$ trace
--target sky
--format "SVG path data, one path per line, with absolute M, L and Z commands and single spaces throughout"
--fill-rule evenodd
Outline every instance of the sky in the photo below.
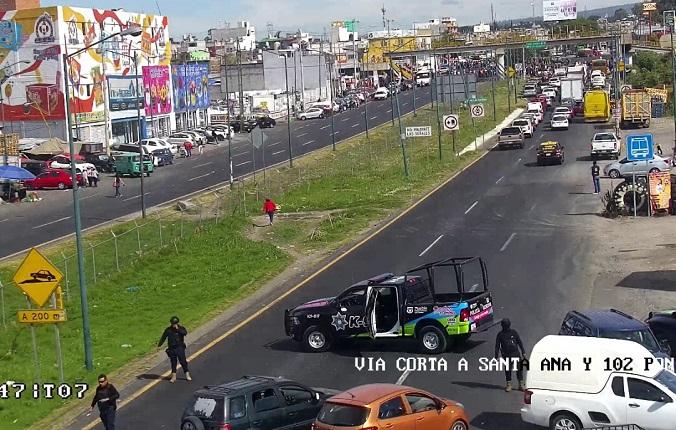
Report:
M 74 6 L 101 8 L 122 8 L 130 12 L 161 13 L 169 17 L 171 37 L 177 38 L 186 33 L 204 35 L 209 28 L 223 27 L 228 22 L 232 25 L 241 20 L 250 21 L 255 27 L 259 39 L 267 35 L 266 24 L 271 23 L 275 31 L 294 32 L 299 29 L 306 32 L 320 34 L 330 27 L 331 21 L 357 19 L 359 23 L 358 31 L 365 32 L 383 29 L 381 8 L 385 5 L 387 18 L 393 20 L 391 28 L 409 29 L 414 21 L 423 22 L 429 19 L 450 16 L 456 18 L 461 26 L 491 21 L 490 8 L 492 3 L 497 20 L 518 18 L 532 16 L 531 0 L 190 0 L 71 0 L 62 4 Z M 632 0 L 577 0 L 578 11 L 630 3 Z M 535 0 L 535 15 L 542 16 L 542 0 Z M 42 0 L 43 5 L 56 4 L 47 0 Z

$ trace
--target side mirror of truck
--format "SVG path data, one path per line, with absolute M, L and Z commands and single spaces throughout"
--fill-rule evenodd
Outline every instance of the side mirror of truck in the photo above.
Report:
M 661 350 L 667 354 L 671 355 L 672 351 L 671 349 L 671 345 L 669 343 L 666 339 L 663 339 L 659 341 L 659 342 L 661 349 Z

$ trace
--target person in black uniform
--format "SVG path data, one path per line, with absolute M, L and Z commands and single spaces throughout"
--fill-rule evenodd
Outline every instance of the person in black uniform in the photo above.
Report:
M 190 375 L 185 353 L 186 347 L 184 340 L 184 338 L 187 334 L 187 329 L 179 324 L 179 317 L 173 316 L 170 320 L 170 326 L 165 329 L 158 343 L 158 348 L 162 346 L 166 339 L 168 348 L 167 346 L 166 352 L 170 360 L 171 366 L 171 375 L 170 382 L 174 383 L 176 380 L 177 362 L 180 362 L 182 368 L 185 374 L 186 380 L 191 381 L 192 379 Z
M 497 335 L 495 347 L 495 358 L 497 359 L 501 353 L 503 358 L 519 358 L 519 364 L 516 372 L 519 383 L 519 390 L 524 390 L 523 371 L 523 361 L 525 354 L 525 350 L 523 344 L 517 331 L 511 328 L 511 323 L 509 319 L 503 319 L 501 322 L 502 329 Z M 512 370 L 511 366 L 505 370 L 506 380 L 506 384 L 505 391 L 510 392 L 512 389 L 511 378 L 512 380 Z
M 593 181 L 594 189 L 594 194 L 599 194 L 601 190 L 600 187 L 600 169 L 595 160 L 594 160 L 592 165 L 591 172 Z
M 100 418 L 104 426 L 105 430 L 115 430 L 116 401 L 119 397 L 119 393 L 113 385 L 109 383 L 105 374 L 101 374 L 98 378 L 98 385 L 93 399 L 91 405 L 91 410 L 93 411 L 95 405 L 97 405 L 100 413 Z

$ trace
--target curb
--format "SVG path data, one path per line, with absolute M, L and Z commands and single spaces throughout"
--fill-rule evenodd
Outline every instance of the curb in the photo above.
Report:
M 474 141 L 466 146 L 459 154 L 461 156 L 469 152 L 475 151 L 482 147 L 485 144 L 486 140 L 489 140 L 498 135 L 501 129 L 509 125 L 513 121 L 520 116 L 524 109 L 520 108 L 517 108 L 508 116 L 500 123 L 493 129 L 486 133 L 481 136 L 477 137 Z

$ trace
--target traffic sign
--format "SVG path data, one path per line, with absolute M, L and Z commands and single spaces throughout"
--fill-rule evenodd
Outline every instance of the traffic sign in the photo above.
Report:
M 547 46 L 545 41 L 532 41 L 526 43 L 525 46 L 526 49 L 543 49 Z
M 508 77 L 511 78 L 515 77 L 516 75 L 516 70 L 512 67 L 510 66 L 507 71 L 508 73 Z
M 620 86 L 620 91 L 623 92 L 625 92 L 632 89 L 632 86 L 628 84 L 627 84 Z
M 19 310 L 17 313 L 17 318 L 19 323 L 30 324 L 50 324 L 64 322 L 67 320 L 65 310 L 63 309 L 33 309 L 31 310 Z
M 485 113 L 484 106 L 483 104 L 475 104 L 471 106 L 471 114 L 472 118 L 477 118 L 484 117 Z
M 412 127 L 406 127 L 405 134 L 406 138 L 413 137 L 432 137 L 432 126 L 414 126 Z
M 476 98 L 471 98 L 467 99 L 467 103 L 470 105 L 476 104 L 483 103 L 487 101 L 487 98 L 485 97 L 474 97 Z
M 452 114 L 450 115 L 446 115 L 443 117 L 444 129 L 446 131 L 456 131 L 460 129 L 459 119 L 458 115 Z
M 267 136 L 259 126 L 256 126 L 251 132 L 251 137 L 253 146 L 257 149 L 261 147 L 267 140 Z
M 646 134 L 644 135 L 631 135 L 627 136 L 626 147 L 627 145 L 627 161 L 638 161 L 651 160 L 654 158 L 653 141 L 653 134 Z
M 43 306 L 57 287 L 63 276 L 61 272 L 52 264 L 36 249 L 32 248 L 14 274 L 13 280 L 18 287 L 26 294 L 33 303 L 39 307 Z
M 657 10 L 657 4 L 654 2 L 650 2 L 648 3 L 643 3 L 643 11 L 653 11 Z

